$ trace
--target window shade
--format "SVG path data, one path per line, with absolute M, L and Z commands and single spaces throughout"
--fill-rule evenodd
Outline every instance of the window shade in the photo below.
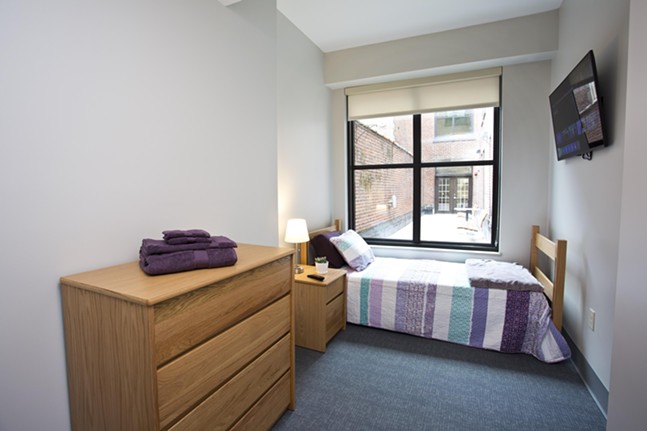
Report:
M 484 70 L 395 82 L 354 87 L 344 89 L 348 99 L 348 119 L 353 120 L 376 117 L 483 107 L 490 106 L 499 106 L 499 87 L 501 72 L 501 68 L 494 68 Z

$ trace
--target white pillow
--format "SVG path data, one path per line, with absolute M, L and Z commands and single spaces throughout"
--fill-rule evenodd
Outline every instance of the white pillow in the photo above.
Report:
M 350 267 L 357 271 L 361 271 L 374 261 L 375 257 L 373 251 L 362 237 L 353 230 L 348 230 L 348 231 L 336 237 L 330 238 L 330 241 L 333 243 Z

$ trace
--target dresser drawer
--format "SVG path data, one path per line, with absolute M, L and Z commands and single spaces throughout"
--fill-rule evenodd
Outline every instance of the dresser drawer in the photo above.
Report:
M 160 366 L 185 351 L 199 344 L 289 292 L 291 288 L 290 278 L 292 273 L 290 256 L 281 259 L 233 277 L 161 303 L 154 306 L 156 364 Z
M 281 416 L 290 403 L 290 383 L 289 376 L 286 374 L 263 396 L 261 400 L 236 423 L 229 431 L 267 430 L 269 430 Z
M 345 284 L 345 278 L 347 277 L 343 276 L 336 280 L 326 287 L 326 303 L 328 303 L 343 292 Z
M 343 326 L 346 317 L 343 312 L 344 310 L 344 295 L 339 295 L 339 296 L 326 305 L 326 342 L 332 338 Z
M 247 367 L 229 381 L 173 426 L 171 430 L 189 431 L 193 430 L 200 431 L 204 429 L 204 424 L 209 424 L 209 429 L 227 429 L 252 406 L 289 370 L 290 358 L 290 336 L 286 335 Z
M 211 392 L 217 388 L 284 336 L 290 329 L 291 310 L 290 305 L 291 300 L 289 294 L 274 303 L 234 326 L 160 368 L 157 373 L 159 412 L 161 427 L 167 426 L 202 400 Z

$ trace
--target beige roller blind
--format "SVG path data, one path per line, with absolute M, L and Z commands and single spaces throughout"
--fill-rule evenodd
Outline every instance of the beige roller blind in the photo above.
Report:
M 474 108 L 499 105 L 499 91 L 501 68 L 493 68 L 484 70 L 387 83 L 346 88 L 345 93 L 348 99 L 348 119 L 352 120 L 375 117 Z

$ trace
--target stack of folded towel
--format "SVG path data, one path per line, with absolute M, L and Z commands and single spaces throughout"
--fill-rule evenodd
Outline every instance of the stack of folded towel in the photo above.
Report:
M 238 259 L 235 249 L 237 245 L 234 241 L 224 236 L 211 236 L 209 232 L 199 229 L 190 230 L 169 230 L 163 232 L 163 240 L 143 239 L 140 251 L 140 265 L 143 271 L 150 275 L 165 274 L 205 268 L 214 268 L 234 265 Z

